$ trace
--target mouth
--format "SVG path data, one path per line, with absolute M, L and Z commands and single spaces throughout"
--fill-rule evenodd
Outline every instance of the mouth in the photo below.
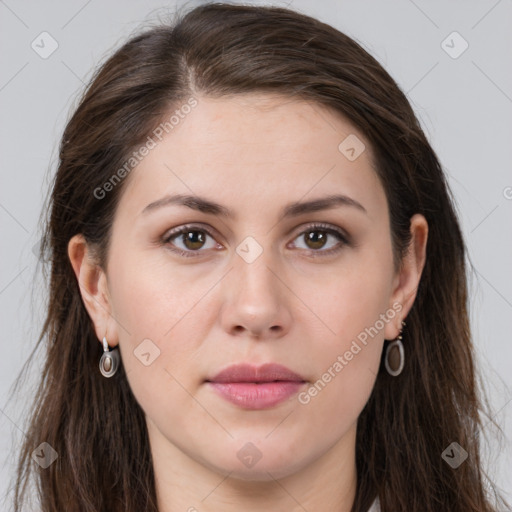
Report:
M 205 382 L 215 390 L 221 397 L 240 408 L 254 410 L 271 408 L 295 395 L 305 385 L 306 381 L 303 377 L 282 365 L 270 363 L 257 367 L 247 364 L 232 365 Z

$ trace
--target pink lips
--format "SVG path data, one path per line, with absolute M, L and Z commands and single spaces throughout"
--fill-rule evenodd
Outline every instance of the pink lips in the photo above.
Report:
M 222 371 L 214 377 L 206 381 L 210 385 L 225 399 L 242 408 L 255 410 L 269 408 L 287 399 L 298 392 L 305 382 L 303 378 L 282 365 L 276 364 L 267 364 L 257 367 L 247 364 L 237 364 L 229 367 Z

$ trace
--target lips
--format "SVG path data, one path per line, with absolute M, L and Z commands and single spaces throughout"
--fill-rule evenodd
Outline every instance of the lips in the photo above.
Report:
M 281 365 L 270 363 L 257 367 L 246 364 L 239 364 L 228 367 L 206 382 L 220 396 L 229 402 L 241 408 L 253 410 L 266 409 L 273 407 L 295 395 L 304 385 L 306 381 L 300 375 Z
M 279 381 L 298 382 L 304 382 L 305 379 L 281 364 L 268 363 L 258 367 L 247 364 L 241 364 L 233 365 L 220 372 L 214 377 L 208 380 L 208 382 L 225 383 L 259 383 Z

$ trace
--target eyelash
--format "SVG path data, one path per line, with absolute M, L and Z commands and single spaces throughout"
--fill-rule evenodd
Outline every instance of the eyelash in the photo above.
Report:
M 337 253 L 345 246 L 350 244 L 347 236 L 340 230 L 326 224 L 320 223 L 314 223 L 297 235 L 294 239 L 309 232 L 320 231 L 336 236 L 341 243 L 337 247 L 326 250 L 310 250 L 308 251 L 312 257 L 331 255 Z M 164 236 L 162 240 L 162 244 L 170 244 L 171 240 L 179 236 L 189 232 L 196 231 L 205 233 L 209 236 L 214 239 L 214 234 L 213 236 L 207 228 L 194 225 L 184 225 L 175 231 L 171 231 Z M 206 252 L 199 250 L 195 251 L 191 250 L 186 251 L 179 249 L 170 247 L 170 250 L 181 256 L 188 257 L 197 257 L 195 253 Z

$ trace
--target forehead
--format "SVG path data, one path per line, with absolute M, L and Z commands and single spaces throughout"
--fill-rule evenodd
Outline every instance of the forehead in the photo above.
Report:
M 150 202 L 167 193 L 195 194 L 213 198 L 236 211 L 249 207 L 266 210 L 270 207 L 305 197 L 309 199 L 337 192 L 355 196 L 358 201 L 373 202 L 378 207 L 383 198 L 383 191 L 374 169 L 371 149 L 363 134 L 341 115 L 319 104 L 298 99 L 266 94 L 246 94 L 219 98 L 195 96 L 198 105 L 175 116 L 179 121 L 159 140 L 155 138 L 155 145 L 130 174 L 120 203 L 129 201 L 133 210 L 140 211 Z M 169 117 L 177 110 L 179 106 L 169 113 Z

